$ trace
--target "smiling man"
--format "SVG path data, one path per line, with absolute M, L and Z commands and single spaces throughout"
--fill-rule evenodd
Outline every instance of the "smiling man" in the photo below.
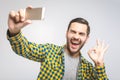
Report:
M 21 8 L 18 12 L 14 11 L 12 11 L 9 13 L 8 26 L 7 37 L 10 42 L 11 45 L 14 52 L 19 55 L 24 57 L 41 63 L 40 72 L 38 75 L 38 76 L 37 80 L 108 80 L 105 70 L 104 59 L 103 61 L 105 52 L 107 50 L 107 46 L 104 43 L 97 40 L 96 45 L 95 47 L 91 48 L 88 52 L 89 57 L 92 59 L 95 65 L 94 67 L 89 61 L 88 61 L 83 57 L 80 51 L 88 39 L 89 37 L 90 30 L 89 23 L 83 18 L 76 18 L 70 21 L 66 34 L 66 43 L 64 46 L 60 46 L 53 44 L 48 44 L 50 43 L 44 44 L 38 44 L 28 41 L 22 34 L 21 29 L 27 25 L 31 23 L 31 20 L 26 20 L 25 17 L 25 11 L 22 9 Z
M 69 28 L 66 35 L 67 41 L 67 49 L 71 52 L 68 52 L 74 55 L 74 53 L 75 53 L 79 54 L 80 49 L 81 49 L 87 40 L 89 36 L 88 37 L 87 31 L 87 27 L 88 29 L 87 25 L 77 22 L 78 21 L 83 19 L 81 18 L 82 19 L 78 18 L 72 21 L 72 22 L 69 26 Z M 76 20 L 76 22 L 73 22 L 74 21 Z

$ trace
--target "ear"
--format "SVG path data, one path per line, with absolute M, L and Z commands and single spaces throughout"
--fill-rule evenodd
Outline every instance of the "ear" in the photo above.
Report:
M 86 39 L 86 43 L 87 43 L 89 39 L 89 34 Z
M 68 29 L 66 32 L 66 39 L 68 34 Z

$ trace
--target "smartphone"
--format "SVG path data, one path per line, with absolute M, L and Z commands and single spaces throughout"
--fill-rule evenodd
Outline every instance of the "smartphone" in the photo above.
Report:
M 25 15 L 26 19 L 35 20 L 43 20 L 44 19 L 45 9 L 44 7 L 40 7 L 38 8 L 26 9 Z

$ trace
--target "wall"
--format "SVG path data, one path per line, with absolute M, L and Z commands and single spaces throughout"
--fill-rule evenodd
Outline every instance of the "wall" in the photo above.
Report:
M 0 3 L 0 54 L 0 80 L 34 80 L 36 79 L 40 69 L 40 63 L 35 62 L 24 58 L 17 55 L 13 52 L 7 39 L 6 38 L 6 32 L 8 28 L 7 24 L 7 20 L 9 12 L 9 11 L 14 10 L 18 10 L 21 8 L 25 8 L 29 5 L 31 5 L 34 7 L 40 7 L 44 6 L 46 9 L 45 15 L 45 19 L 41 21 L 34 21 L 29 25 L 23 29 L 22 30 L 23 33 L 29 41 L 39 43 L 47 43 L 47 42 L 56 44 L 61 45 L 65 44 L 66 40 L 65 38 L 65 34 L 69 21 L 74 18 L 78 17 L 82 17 L 88 20 L 90 24 L 91 28 L 91 33 L 90 38 L 88 42 L 82 50 L 83 54 L 87 59 L 91 61 L 88 56 L 87 53 L 88 49 L 94 46 L 96 39 L 104 40 L 108 45 L 109 43 L 109 48 L 105 55 L 105 59 L 106 70 L 110 80 L 120 80 L 119 74 L 120 70 L 119 71 L 120 64 L 119 66 L 120 57 L 119 59 L 120 53 L 119 55 L 120 36 L 119 38 L 120 30 L 120 8 L 119 10 L 120 5 L 120 1 L 118 0 L 90 0 L 11 0 L 13 1 L 7 0 L 1 0 Z

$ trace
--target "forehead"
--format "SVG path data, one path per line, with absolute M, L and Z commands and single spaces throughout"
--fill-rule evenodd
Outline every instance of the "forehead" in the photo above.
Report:
M 80 32 L 86 32 L 87 30 L 87 25 L 85 24 L 80 23 L 76 22 L 72 22 L 74 23 L 71 23 L 69 30 L 74 30 Z

